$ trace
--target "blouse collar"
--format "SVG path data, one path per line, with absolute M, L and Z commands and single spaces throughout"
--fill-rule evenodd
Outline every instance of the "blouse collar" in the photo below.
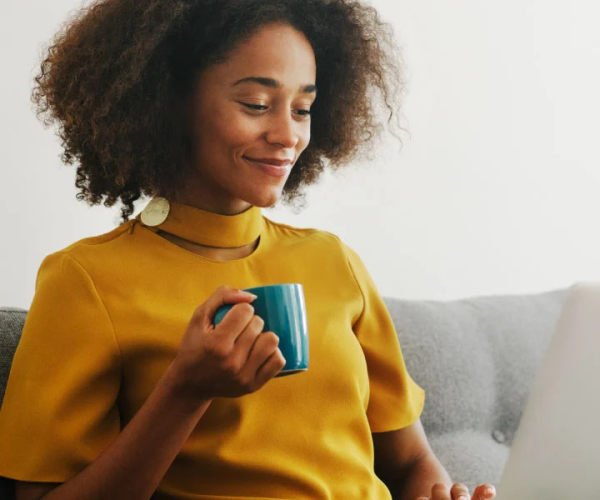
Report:
M 239 247 L 247 245 L 255 241 L 260 235 L 264 226 L 264 221 L 260 207 L 253 206 L 243 212 L 232 215 L 225 215 L 212 212 L 188 205 L 173 201 L 169 201 L 162 197 L 154 197 L 136 218 L 142 224 L 155 232 L 159 230 L 179 237 L 201 245 L 224 248 Z

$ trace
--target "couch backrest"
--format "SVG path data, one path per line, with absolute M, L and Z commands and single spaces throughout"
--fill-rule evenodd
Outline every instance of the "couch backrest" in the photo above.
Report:
M 6 384 L 15 350 L 18 344 L 26 316 L 27 311 L 19 308 L 0 307 L 0 408 L 4 396 Z M 14 482 L 0 478 L 0 500 L 14 500 Z
M 494 430 L 498 437 L 510 447 L 519 422 L 536 372 L 540 365 L 569 289 L 561 289 L 537 294 L 484 296 L 451 301 L 411 300 L 383 297 L 394 322 L 410 376 L 427 392 L 425 406 L 421 419 L 428 436 L 463 430 Z
M 0 307 L 0 408 L 3 399 L 13 357 L 21 335 L 27 312 L 27 310 L 19 308 Z

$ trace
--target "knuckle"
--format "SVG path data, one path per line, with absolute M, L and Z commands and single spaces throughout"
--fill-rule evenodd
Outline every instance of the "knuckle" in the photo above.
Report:
M 462 483 L 454 483 L 451 489 L 451 493 L 456 496 L 459 495 L 465 495 L 469 498 L 469 491 L 466 485 Z
M 236 307 L 240 309 L 243 312 L 247 314 L 254 314 L 254 308 L 251 304 L 244 302 L 236 304 Z
M 461 483 L 455 483 L 453 486 L 454 489 L 459 490 L 462 492 L 467 492 L 468 490 L 467 486 L 465 484 Z
M 432 493 L 435 495 L 443 495 L 445 496 L 441 497 L 445 499 L 449 489 L 447 485 L 443 483 L 435 483 L 432 487 Z
M 204 317 L 205 313 L 205 308 L 204 304 L 199 304 L 194 310 L 192 316 L 192 321 L 196 322 L 200 320 Z
M 279 363 L 283 369 L 284 365 L 285 367 L 286 361 L 283 355 L 279 349 L 277 349 L 278 356 L 279 360 Z
M 279 338 L 274 332 L 270 331 L 266 332 L 265 331 L 266 335 L 265 340 L 268 341 L 269 345 L 274 347 L 278 346 L 279 342 Z
M 254 389 L 252 380 L 247 376 L 241 376 L 238 380 L 238 382 L 242 389 L 246 392 L 253 392 Z
M 223 364 L 222 369 L 228 374 L 233 377 L 238 377 L 239 373 L 239 368 L 238 364 L 231 360 L 229 360 Z
M 259 325 L 260 327 L 264 326 L 264 321 L 260 316 L 256 315 L 254 315 L 252 319 L 253 323 L 258 327 Z
M 212 343 L 214 344 L 208 344 L 206 348 L 209 353 L 215 358 L 219 360 L 223 360 L 227 358 L 228 354 L 227 349 L 221 345 L 216 343 Z

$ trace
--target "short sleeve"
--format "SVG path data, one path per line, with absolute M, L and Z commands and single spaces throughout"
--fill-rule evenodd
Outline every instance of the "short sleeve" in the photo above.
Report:
M 120 386 L 121 360 L 110 318 L 88 273 L 73 257 L 62 251 L 47 255 L 38 270 L 35 292 L 12 363 L 5 394 L 0 411 L 0 475 L 20 480 L 31 481 L 64 482 L 81 471 L 101 453 L 120 432 L 120 420 L 116 402 Z
M 352 248 L 342 242 L 343 247 L 353 274 L 363 296 L 364 307 L 360 316 L 353 325 L 353 329 L 362 348 L 367 362 L 370 388 L 370 395 L 367 411 L 367 417 L 372 432 L 383 432 L 400 429 L 414 423 L 420 416 L 424 407 L 425 391 L 413 381 L 406 368 L 397 333 L 391 316 L 373 280 L 360 257 Z

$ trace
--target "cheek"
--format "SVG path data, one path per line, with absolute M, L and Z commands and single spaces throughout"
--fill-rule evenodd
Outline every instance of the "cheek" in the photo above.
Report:
M 253 120 L 249 117 L 243 116 L 243 113 L 239 113 L 230 110 L 221 112 L 216 111 L 211 114 L 209 119 L 205 119 L 199 130 L 203 130 L 200 139 L 205 148 L 211 150 L 230 150 L 234 148 L 243 148 L 247 147 L 260 136 L 260 131 L 258 120 Z
M 310 125 L 300 132 L 298 144 L 298 148 L 301 152 L 302 151 L 307 147 L 310 141 L 311 136 L 310 129 Z

